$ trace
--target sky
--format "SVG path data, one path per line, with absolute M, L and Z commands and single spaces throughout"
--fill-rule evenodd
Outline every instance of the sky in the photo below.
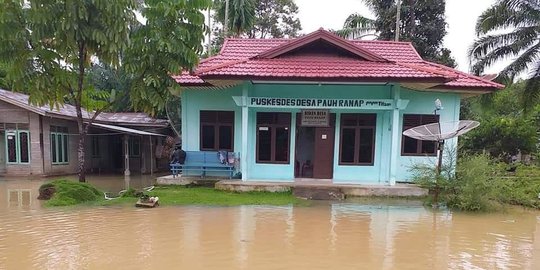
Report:
M 469 72 L 469 61 L 467 53 L 469 48 L 476 38 L 474 31 L 476 20 L 481 13 L 497 1 L 495 0 L 446 0 L 446 9 L 447 35 L 444 40 L 444 46 L 452 51 L 452 56 L 458 61 L 458 70 Z M 298 16 L 301 22 L 303 30 L 300 33 L 309 33 L 322 27 L 325 29 L 340 29 L 348 15 L 356 12 L 368 17 L 374 17 L 360 0 L 294 0 L 299 8 L 299 12 Z M 499 71 L 503 68 L 505 63 L 501 62 L 486 70 L 486 73 L 495 73 Z

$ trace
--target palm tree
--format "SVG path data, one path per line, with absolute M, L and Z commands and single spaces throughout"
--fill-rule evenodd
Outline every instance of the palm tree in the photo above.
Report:
M 473 73 L 482 74 L 486 68 L 501 60 L 508 59 L 513 59 L 498 75 L 503 78 L 509 78 L 511 82 L 516 76 L 529 71 L 528 82 L 523 93 L 523 97 L 526 108 L 530 108 L 540 96 L 540 0 L 498 0 L 494 5 L 482 13 L 476 24 L 476 33 L 479 38 L 474 42 L 469 51 Z
M 375 20 L 363 16 L 357 13 L 352 13 L 354 14 L 349 15 L 345 21 L 342 29 L 335 31 L 336 34 L 342 37 L 352 39 L 359 39 L 365 36 L 372 35 L 378 36 L 374 33 L 376 32 Z
M 227 20 L 227 24 L 226 29 L 231 30 L 226 35 L 232 35 L 236 37 L 240 36 L 245 33 L 252 28 L 255 21 L 255 10 L 256 8 L 254 0 L 216 0 L 214 6 L 216 9 L 216 18 L 220 21 L 225 22 L 226 4 L 229 1 L 229 6 Z

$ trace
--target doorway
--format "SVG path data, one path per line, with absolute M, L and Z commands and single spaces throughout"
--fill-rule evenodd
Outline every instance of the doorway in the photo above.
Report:
M 295 160 L 295 178 L 302 178 L 327 179 L 333 179 L 334 142 L 335 126 L 335 114 L 331 114 L 330 117 L 329 126 L 323 127 L 302 126 L 300 121 L 301 115 L 297 113 L 297 118 Z

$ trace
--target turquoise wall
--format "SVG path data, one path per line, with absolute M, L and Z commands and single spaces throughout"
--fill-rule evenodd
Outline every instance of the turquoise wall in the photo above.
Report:
M 388 184 L 389 175 L 392 111 L 374 110 L 351 110 L 331 109 L 331 113 L 336 113 L 336 122 L 334 158 L 334 183 Z M 294 158 L 296 123 L 295 115 L 301 109 L 255 108 L 249 108 L 248 147 L 247 155 L 248 165 L 248 180 L 253 181 L 263 180 L 284 181 L 289 182 L 294 181 Z M 232 96 L 242 96 L 242 86 L 237 86 L 232 88 L 219 90 L 203 90 L 187 89 L 182 92 L 182 137 L 184 150 L 199 151 L 199 110 L 235 110 L 234 151 L 241 152 L 242 135 L 241 130 L 241 108 L 234 103 Z M 374 165 L 370 166 L 348 166 L 338 165 L 339 143 L 340 133 L 339 126 L 341 113 L 377 113 L 376 141 Z M 265 97 L 334 98 L 391 99 L 391 85 L 322 85 L 312 84 L 308 85 L 294 84 L 247 84 L 249 97 Z M 261 164 L 255 162 L 256 144 L 256 113 L 261 111 L 272 112 L 292 112 L 290 147 L 290 164 Z M 401 99 L 405 99 L 410 101 L 406 109 L 400 113 L 400 134 L 403 113 L 432 114 L 434 107 L 434 100 L 438 98 L 442 101 L 444 108 L 441 112 L 441 121 L 451 121 L 459 119 L 460 95 L 450 93 L 413 91 L 401 88 Z M 421 163 L 435 164 L 436 157 L 405 157 L 399 156 L 397 181 L 408 181 L 411 177 L 409 170 L 412 164 Z M 457 145 L 455 140 L 446 145 Z M 399 145 L 402 145 L 400 136 Z M 399 155 L 401 151 L 395 152 Z

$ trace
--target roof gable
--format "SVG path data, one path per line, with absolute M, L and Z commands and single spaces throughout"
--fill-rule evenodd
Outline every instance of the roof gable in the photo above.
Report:
M 388 62 L 388 60 L 372 52 L 354 44 L 325 30 L 322 28 L 312 33 L 307 35 L 290 41 L 265 51 L 252 58 L 261 58 L 270 59 L 285 55 L 297 53 L 299 50 L 306 51 L 317 51 L 334 50 L 334 53 L 342 55 L 346 55 L 359 57 L 368 61 L 379 62 Z

